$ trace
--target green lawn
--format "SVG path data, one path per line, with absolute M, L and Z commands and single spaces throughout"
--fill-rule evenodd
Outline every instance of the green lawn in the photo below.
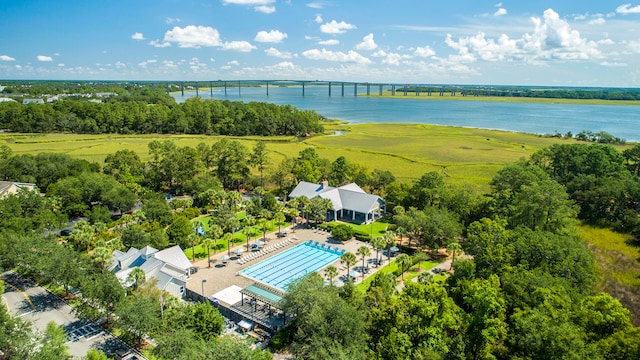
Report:
M 390 224 L 386 219 L 381 219 L 369 224 L 355 224 L 347 222 L 339 221 L 334 221 L 321 225 L 323 228 L 336 226 L 340 224 L 348 225 L 350 227 L 357 233 L 361 234 L 369 238 L 373 233 L 373 237 L 380 236 L 386 232 L 387 228 Z
M 246 244 L 247 238 L 244 228 L 239 231 L 235 232 L 232 245 L 231 246 L 233 247 L 239 244 Z M 194 249 L 195 256 L 195 260 L 199 260 L 207 258 L 207 253 L 205 248 L 201 245 L 197 245 Z M 200 217 L 190 220 L 194 222 L 198 221 L 202 222 L 204 230 L 209 231 L 209 223 L 212 217 L 208 215 Z M 257 226 L 252 226 L 253 230 L 250 240 L 251 243 L 257 241 L 257 238 L 262 238 L 262 229 Z M 226 241 L 218 240 L 216 246 L 216 253 L 227 251 L 228 245 Z M 273 221 L 269 221 L 267 224 L 267 234 L 277 230 L 278 224 Z M 193 261 L 192 250 L 190 246 L 189 248 L 183 249 L 183 251 L 189 260 Z M 239 220 L 244 219 L 247 213 L 243 211 L 236 214 Z M 289 226 L 289 222 L 284 222 L 279 225 L 283 228 Z M 214 254 L 213 248 L 210 255 Z
M 392 273 L 399 269 L 399 264 L 394 260 L 389 263 L 377 271 L 376 274 L 380 273 L 381 274 Z M 370 276 L 365 279 L 360 283 L 356 285 L 357 288 L 363 292 L 365 292 L 369 287 L 375 276 L 375 273 L 374 275 Z

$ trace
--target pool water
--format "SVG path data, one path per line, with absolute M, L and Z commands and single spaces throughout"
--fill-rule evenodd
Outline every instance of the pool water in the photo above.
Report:
M 289 284 L 299 278 L 323 268 L 338 260 L 345 250 L 339 250 L 335 245 L 328 248 L 309 241 L 287 250 L 240 271 L 241 275 L 276 288 L 286 291 Z

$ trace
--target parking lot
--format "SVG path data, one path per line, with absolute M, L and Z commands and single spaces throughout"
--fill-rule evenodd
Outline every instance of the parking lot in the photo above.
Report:
M 0 279 L 5 280 L 5 292 L 2 296 L 6 305 L 13 316 L 17 316 L 33 324 L 33 330 L 44 331 L 48 323 L 52 321 L 58 325 L 63 327 L 67 333 L 67 344 L 70 354 L 75 358 L 83 358 L 90 348 L 101 350 L 111 357 L 124 350 L 129 350 L 128 346 L 92 322 L 82 318 L 67 304 L 41 287 L 13 272 L 5 272 L 0 275 Z

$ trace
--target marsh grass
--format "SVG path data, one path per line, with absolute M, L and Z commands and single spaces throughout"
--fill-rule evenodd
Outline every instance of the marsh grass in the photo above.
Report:
M 623 305 L 631 310 L 633 320 L 636 325 L 640 324 L 640 304 L 637 300 L 640 296 L 640 247 L 632 244 L 630 235 L 620 234 L 607 229 L 601 229 L 583 225 L 578 227 L 580 236 L 587 244 L 594 256 L 600 281 L 598 285 L 599 289 L 607 292 L 619 300 Z
M 452 183 L 469 183 L 487 191 L 489 181 L 504 165 L 530 156 L 533 152 L 556 143 L 573 143 L 577 140 L 546 137 L 530 134 L 491 130 L 423 124 L 364 124 L 352 125 L 334 121 L 326 123 L 327 133 L 346 131 L 340 136 L 318 136 L 302 139 L 290 137 L 226 137 L 240 142 L 251 150 L 258 139 L 266 142 L 272 168 L 286 157 L 294 158 L 306 147 L 314 147 L 320 155 L 332 161 L 343 155 L 351 162 L 362 165 L 370 169 L 390 170 L 400 182 L 411 182 L 430 170 L 441 172 Z M 200 143 L 211 145 L 224 137 L 218 136 L 190 135 L 120 135 L 114 134 L 92 135 L 66 134 L 26 134 L 0 133 L 0 144 L 6 144 L 17 154 L 48 152 L 65 153 L 75 157 L 102 163 L 107 155 L 121 149 L 130 149 L 138 153 L 142 160 L 149 160 L 148 143 L 154 140 L 172 140 L 179 146 L 195 147 Z M 622 150 L 632 145 L 617 147 Z

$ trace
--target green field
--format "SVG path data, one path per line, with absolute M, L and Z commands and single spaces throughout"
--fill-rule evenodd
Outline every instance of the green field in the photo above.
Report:
M 277 164 L 285 157 L 295 157 L 304 147 L 313 146 L 321 156 L 333 160 L 342 155 L 352 162 L 360 164 L 370 169 L 377 168 L 391 171 L 399 181 L 410 182 L 428 171 L 437 171 L 445 174 L 449 182 L 468 183 L 484 188 L 496 172 L 506 164 L 528 157 L 534 152 L 555 143 L 568 143 L 576 141 L 543 137 L 531 134 L 422 124 L 368 124 L 350 125 L 333 122 L 326 125 L 327 132 L 346 131 L 340 136 L 323 135 L 300 140 L 292 137 L 235 137 L 251 150 L 257 140 L 265 140 L 273 164 Z M 197 146 L 200 142 L 211 145 L 223 137 L 217 136 L 193 135 L 125 135 L 31 134 L 0 133 L 0 145 L 6 144 L 17 154 L 47 152 L 61 152 L 79 158 L 101 163 L 107 155 L 121 149 L 130 149 L 137 152 L 144 161 L 150 158 L 147 145 L 154 140 L 172 140 L 179 146 Z

